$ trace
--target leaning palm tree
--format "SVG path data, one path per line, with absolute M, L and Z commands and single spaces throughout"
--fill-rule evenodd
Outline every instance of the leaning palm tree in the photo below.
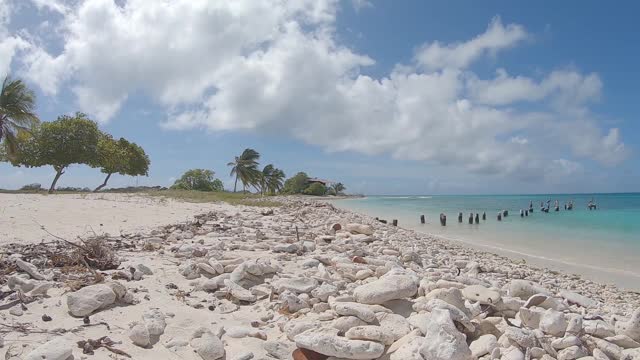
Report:
M 260 174 L 260 182 L 259 186 L 261 195 L 265 195 L 264 194 L 268 189 L 268 185 L 271 178 L 273 176 L 274 170 L 276 170 L 272 164 L 267 164 L 263 169 Z
M 270 194 L 274 194 L 282 190 L 284 184 L 285 174 L 282 170 L 278 169 L 274 169 L 272 172 L 266 185 L 268 190 Z
M 342 183 L 338 182 L 332 186 L 333 191 L 334 191 L 336 196 L 343 192 L 346 188 Z
M 31 131 L 29 130 L 40 122 L 34 112 L 35 106 L 35 93 L 27 87 L 22 80 L 13 80 L 8 76 L 4 79 L 0 93 L 0 141 L 4 141 L 7 157 L 12 158 L 17 150 L 17 141 L 16 137 L 19 131 Z
M 260 172 L 257 168 L 260 155 L 258 152 L 250 148 L 246 148 L 240 156 L 236 156 L 234 161 L 227 164 L 227 165 L 233 167 L 229 175 L 236 177 L 234 185 L 234 192 L 236 192 L 238 179 L 243 183 L 243 191 L 246 190 L 247 185 L 256 184 L 259 179 Z

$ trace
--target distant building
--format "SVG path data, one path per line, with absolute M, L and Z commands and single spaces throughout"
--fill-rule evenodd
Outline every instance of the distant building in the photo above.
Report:
M 316 178 L 309 178 L 307 181 L 308 184 L 319 183 L 326 187 L 328 187 L 336 182 L 333 181 L 324 179 Z

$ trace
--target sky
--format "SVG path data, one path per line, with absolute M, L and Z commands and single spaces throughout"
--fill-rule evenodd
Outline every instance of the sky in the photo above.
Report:
M 112 176 L 109 186 L 150 185 L 170 186 L 188 168 L 211 168 L 229 189 L 234 185 L 226 164 L 248 146 L 260 152 L 262 165 L 272 163 L 290 175 L 302 170 L 313 176 L 343 182 L 351 194 L 469 194 L 611 192 L 640 192 L 640 162 L 636 151 L 640 140 L 639 112 L 640 82 L 637 15 L 640 5 L 629 0 L 608 4 L 594 1 L 566 2 L 461 1 L 273 0 L 0 0 L 0 74 L 23 79 L 37 94 L 37 113 L 44 122 L 81 110 L 99 123 L 102 130 L 140 144 L 151 157 L 149 177 Z M 0 164 L 0 188 L 16 188 L 36 181 L 47 187 L 55 175 L 51 167 L 29 169 Z M 99 170 L 75 164 L 59 179 L 58 186 L 96 187 L 103 178 Z

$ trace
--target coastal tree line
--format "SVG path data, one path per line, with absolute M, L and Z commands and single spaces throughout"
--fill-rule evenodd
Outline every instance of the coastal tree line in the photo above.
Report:
M 53 192 L 59 179 L 72 164 L 81 164 L 100 169 L 105 175 L 104 181 L 94 191 L 98 191 L 107 185 L 109 178 L 115 173 L 132 176 L 147 175 L 150 163 L 149 158 L 141 147 L 123 138 L 116 140 L 109 134 L 98 129 L 98 124 L 80 112 L 72 116 L 66 115 L 59 116 L 55 121 L 41 122 L 35 112 L 35 94 L 21 80 L 5 77 L 0 90 L 0 140 L 4 145 L 2 149 L 2 160 L 9 161 L 15 166 L 35 167 L 52 166 L 55 171 L 55 175 L 48 192 Z
M 92 120 L 85 114 L 79 112 L 73 115 L 61 115 L 56 120 L 41 122 L 35 112 L 36 96 L 22 80 L 7 77 L 3 81 L 0 93 L 0 161 L 9 162 L 15 166 L 33 167 L 52 166 L 55 172 L 54 178 L 49 188 L 49 193 L 53 192 L 60 177 L 74 164 L 81 164 L 100 169 L 105 176 L 103 182 L 93 190 L 97 192 L 106 187 L 113 174 L 133 176 L 148 176 L 150 160 L 142 147 L 124 138 L 115 139 L 112 135 L 100 130 L 96 122 Z M 340 183 L 336 183 L 329 187 L 317 182 L 311 182 L 307 173 L 301 172 L 286 180 L 284 171 L 269 163 L 260 169 L 260 154 L 254 149 L 248 148 L 226 165 L 230 166 L 230 175 L 234 180 L 233 192 L 237 191 L 239 182 L 244 193 L 250 188 L 264 195 L 274 195 L 279 193 L 317 195 L 342 194 L 346 187 Z M 203 169 L 192 169 L 187 171 L 172 185 L 171 189 L 207 191 L 224 191 L 224 186 L 221 180 L 216 178 L 213 170 Z

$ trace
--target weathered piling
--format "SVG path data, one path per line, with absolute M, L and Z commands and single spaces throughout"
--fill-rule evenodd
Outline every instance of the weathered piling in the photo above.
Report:
M 392 222 L 393 226 L 398 226 L 398 220 L 396 219 L 395 218 Z
M 474 224 L 473 223 L 474 216 L 473 213 L 470 213 L 468 220 L 469 225 L 470 224 Z
M 421 224 L 425 224 L 426 222 L 425 215 L 421 215 L 420 218 Z
M 524 210 L 522 209 L 520 209 L 520 216 L 523 217 L 524 217 Z
M 475 223 L 478 224 L 479 224 L 479 215 L 477 212 L 475 215 Z
M 482 216 L 482 220 L 485 221 L 486 219 L 486 212 L 483 212 Z
M 503 210 L 503 215 L 502 213 L 503 217 L 507 217 L 508 215 L 508 210 Z
M 458 222 L 461 223 L 463 222 L 463 215 L 461 211 L 458 215 Z
M 525 210 L 525 216 L 528 217 L 529 215 L 529 210 Z
M 446 215 L 443 213 L 441 213 L 440 216 L 440 222 L 441 226 L 446 226 Z
M 502 214 L 500 211 L 497 216 L 497 220 L 500 221 L 502 221 Z

